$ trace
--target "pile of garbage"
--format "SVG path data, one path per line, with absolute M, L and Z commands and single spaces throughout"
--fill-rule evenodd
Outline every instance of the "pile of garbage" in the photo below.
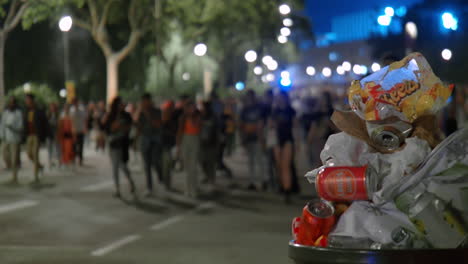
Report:
M 352 111 L 346 112 L 335 111 L 331 119 L 342 132 L 329 137 L 320 156 L 323 166 L 308 172 L 305 177 L 314 186 L 319 198 L 310 201 L 304 208 L 301 216 L 293 220 L 293 235 L 295 243 L 310 246 L 359 249 L 448 248 L 468 247 L 468 129 L 461 129 L 443 140 L 436 115 L 445 106 L 454 86 L 446 86 L 434 74 L 426 59 L 420 53 L 412 53 L 400 61 L 392 64 L 358 81 L 354 81 L 348 91 L 349 101 Z

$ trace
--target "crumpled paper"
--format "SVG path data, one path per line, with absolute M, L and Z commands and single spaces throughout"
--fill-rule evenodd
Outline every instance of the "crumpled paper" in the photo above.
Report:
M 422 116 L 435 114 L 446 105 L 447 100 L 451 94 L 453 89 L 453 85 L 445 86 L 433 72 L 429 64 L 423 56 L 419 53 L 412 53 L 400 61 L 393 63 L 370 75 L 359 81 L 354 81 L 349 89 L 348 93 L 350 105 L 354 112 L 364 120 L 369 121 L 383 120 L 392 117 L 397 117 L 400 119 L 411 123 Z

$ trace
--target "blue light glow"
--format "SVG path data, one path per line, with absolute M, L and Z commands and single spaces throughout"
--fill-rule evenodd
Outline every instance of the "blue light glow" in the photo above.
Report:
M 245 88 L 245 84 L 242 82 L 237 82 L 235 85 L 236 90 L 241 91 Z
M 290 79 L 288 78 L 282 78 L 280 82 L 281 85 L 285 87 L 290 86 L 292 83 Z
M 453 95 L 451 96 L 447 99 L 446 103 L 449 104 L 453 101 Z
M 396 15 L 400 17 L 401 17 L 405 16 L 407 12 L 407 8 L 404 6 L 403 6 L 399 7 L 399 8 L 395 10 Z
M 453 30 L 457 30 L 458 26 L 458 20 L 452 13 L 448 12 L 444 12 L 441 17 L 443 26 L 444 28 Z
M 337 61 L 339 56 L 337 52 L 330 52 L 329 55 L 329 60 L 332 61 Z

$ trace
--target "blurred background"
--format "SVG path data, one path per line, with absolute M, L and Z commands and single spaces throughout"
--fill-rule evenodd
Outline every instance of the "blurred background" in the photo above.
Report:
M 465 125 L 468 113 L 468 4 L 466 0 L 0 0 L 0 109 L 13 115 L 18 109 L 19 113 L 8 122 L 22 124 L 28 137 L 42 131 L 41 124 L 49 126 L 47 140 L 24 142 L 23 133 L 17 132 L 18 139 L 8 143 L 6 137 L 3 143 L 15 147 L 14 154 L 1 151 L 6 166 L 0 165 L 0 260 L 2 263 L 288 263 L 287 243 L 291 239 L 291 220 L 301 214 L 302 206 L 316 193 L 301 175 L 321 164 L 319 155 L 329 135 L 337 132 L 329 118 L 334 109 L 348 109 L 347 89 L 353 80 L 359 80 L 412 52 L 422 52 L 437 75 L 447 84 L 456 84 L 448 105 L 440 115 L 440 125 L 446 135 Z M 128 115 L 128 130 L 125 131 L 127 159 L 122 166 L 126 175 L 133 174 L 121 195 L 110 172 L 120 165 L 109 147 L 116 116 Z M 222 135 L 197 152 L 186 151 L 197 167 L 201 158 L 203 170 L 188 171 L 177 138 L 179 134 L 200 134 L 215 121 L 222 122 Z M 171 142 L 165 150 L 154 144 L 149 152 L 168 156 L 172 184 L 157 170 L 154 191 L 148 179 L 146 154 L 140 153 L 145 146 L 151 145 L 155 134 L 159 143 Z M 199 196 L 186 190 L 186 178 L 194 177 L 201 184 Z M 110 103 L 119 94 L 121 100 L 110 110 Z M 67 134 L 62 126 L 65 122 L 74 128 Z M 147 135 L 151 144 L 140 144 L 140 139 Z M 7 104 L 7 98 L 17 97 L 17 104 Z M 78 141 L 79 163 L 73 155 Z M 25 95 L 33 94 L 39 108 Z M 192 118 L 198 127 L 183 123 Z M 33 145 L 37 155 L 30 155 L 29 145 Z M 71 154 L 64 163 L 63 152 Z M 256 170 L 264 164 L 263 173 Z M 33 119 L 43 114 L 43 120 Z M 26 142 L 27 151 L 21 151 Z

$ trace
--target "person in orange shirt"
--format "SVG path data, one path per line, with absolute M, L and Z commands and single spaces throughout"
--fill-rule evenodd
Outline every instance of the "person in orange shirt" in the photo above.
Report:
M 180 155 L 184 165 L 184 170 L 186 174 L 186 187 L 185 194 L 194 199 L 198 194 L 198 178 L 197 178 L 200 147 L 201 116 L 193 101 L 186 102 L 184 109 L 184 113 L 180 116 L 177 140 L 177 147 L 179 155 Z
M 65 105 L 63 113 L 58 125 L 58 131 L 57 135 L 59 142 L 61 150 L 61 161 L 64 166 L 68 166 L 74 162 L 75 155 L 74 152 L 74 129 L 72 120 L 70 114 L 70 105 Z

